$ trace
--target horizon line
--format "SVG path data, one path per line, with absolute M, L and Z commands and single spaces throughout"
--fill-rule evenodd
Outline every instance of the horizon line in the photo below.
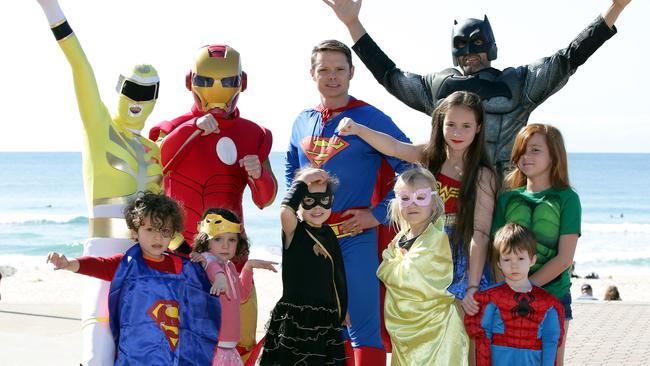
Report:
M 650 151 L 567 151 L 568 154 L 650 154 Z M 0 150 L 0 153 L 81 153 L 81 150 L 46 150 L 34 151 L 20 150 L 18 151 Z M 270 153 L 282 153 L 286 152 L 286 150 L 271 150 Z

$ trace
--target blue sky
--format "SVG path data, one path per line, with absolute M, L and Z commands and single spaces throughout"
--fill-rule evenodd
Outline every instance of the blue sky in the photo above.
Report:
M 242 53 L 243 66 L 249 77 L 249 89 L 243 93 L 238 104 L 244 117 L 270 128 L 274 135 L 274 150 L 281 151 L 286 147 L 293 119 L 302 109 L 318 104 L 318 95 L 309 76 L 309 55 L 312 46 L 322 39 L 336 38 L 351 44 L 347 30 L 321 0 L 266 1 L 248 0 L 213 1 L 199 0 L 174 1 L 130 0 L 97 1 L 93 0 L 60 0 L 61 7 L 78 36 L 93 67 L 105 103 L 112 111 L 116 98 L 114 87 L 120 70 L 134 63 L 149 62 L 157 68 L 162 80 L 160 99 L 144 130 L 162 120 L 173 118 L 188 111 L 192 103 L 191 95 L 184 87 L 184 78 L 196 49 L 206 44 L 227 43 Z M 606 0 L 538 1 L 518 0 L 458 0 L 451 2 L 411 0 L 365 0 L 360 16 L 368 31 L 383 49 L 402 69 L 422 74 L 451 67 L 450 36 L 453 19 L 489 15 L 499 47 L 498 59 L 492 65 L 498 68 L 526 64 L 566 46 L 583 28 L 611 3 Z M 530 121 L 555 124 L 564 132 L 569 152 L 649 152 L 650 115 L 647 87 L 650 82 L 646 25 L 650 7 L 647 1 L 634 0 L 617 21 L 619 33 L 602 47 L 572 78 L 566 87 L 548 100 L 532 114 Z M 81 130 L 69 67 L 50 31 L 37 0 L 7 0 L 0 2 L 0 27 L 4 50 L 0 63 L 3 74 L 0 89 L 3 111 L 0 151 L 79 151 L 82 145 Z M 429 134 L 429 117 L 405 107 L 379 85 L 356 57 L 357 71 L 351 87 L 351 94 L 384 110 L 416 142 L 423 142 Z

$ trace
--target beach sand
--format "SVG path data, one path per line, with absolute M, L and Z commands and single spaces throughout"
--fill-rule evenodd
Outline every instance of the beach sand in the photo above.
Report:
M 0 364 L 4 366 L 22 365 L 79 365 L 81 349 L 80 310 L 82 276 L 65 271 L 54 271 L 46 266 L 33 265 L 18 269 L 11 277 L 4 275 L 0 283 Z M 606 287 L 611 284 L 617 285 L 623 302 L 583 301 L 573 301 L 574 319 L 571 323 L 565 359 L 567 365 L 617 364 L 634 365 L 648 364 L 650 357 L 650 277 L 622 276 L 596 280 L 573 279 L 572 293 L 574 298 L 579 295 L 581 284 L 586 282 L 592 285 L 596 298 L 602 298 Z M 271 310 L 281 295 L 281 274 L 256 269 L 255 276 L 258 299 L 258 339 L 262 337 L 265 323 Z M 4 268 L 2 273 L 7 273 L 8 269 Z

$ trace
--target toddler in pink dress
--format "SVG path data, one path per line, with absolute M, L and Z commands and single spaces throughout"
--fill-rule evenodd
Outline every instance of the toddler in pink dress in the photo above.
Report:
M 243 366 L 243 362 L 236 348 L 240 335 L 240 304 L 247 301 L 252 288 L 253 268 L 261 268 L 277 272 L 273 265 L 278 263 L 267 261 L 250 259 L 245 264 L 240 275 L 231 261 L 232 257 L 248 256 L 249 242 L 241 233 L 240 221 L 235 214 L 228 210 L 219 208 L 213 208 L 206 211 L 199 225 L 199 231 L 194 240 L 194 252 L 199 253 L 201 258 L 194 257 L 203 263 L 208 277 L 212 284 L 211 293 L 219 296 L 221 305 L 221 326 L 218 345 L 213 360 L 213 366 Z

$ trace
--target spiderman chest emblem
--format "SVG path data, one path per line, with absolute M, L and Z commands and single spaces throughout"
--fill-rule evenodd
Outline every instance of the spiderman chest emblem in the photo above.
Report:
M 511 308 L 510 313 L 513 319 L 518 317 L 525 318 L 531 320 L 535 314 L 535 311 L 532 305 L 536 297 L 531 293 L 514 293 L 513 300 L 515 301 L 516 305 Z

